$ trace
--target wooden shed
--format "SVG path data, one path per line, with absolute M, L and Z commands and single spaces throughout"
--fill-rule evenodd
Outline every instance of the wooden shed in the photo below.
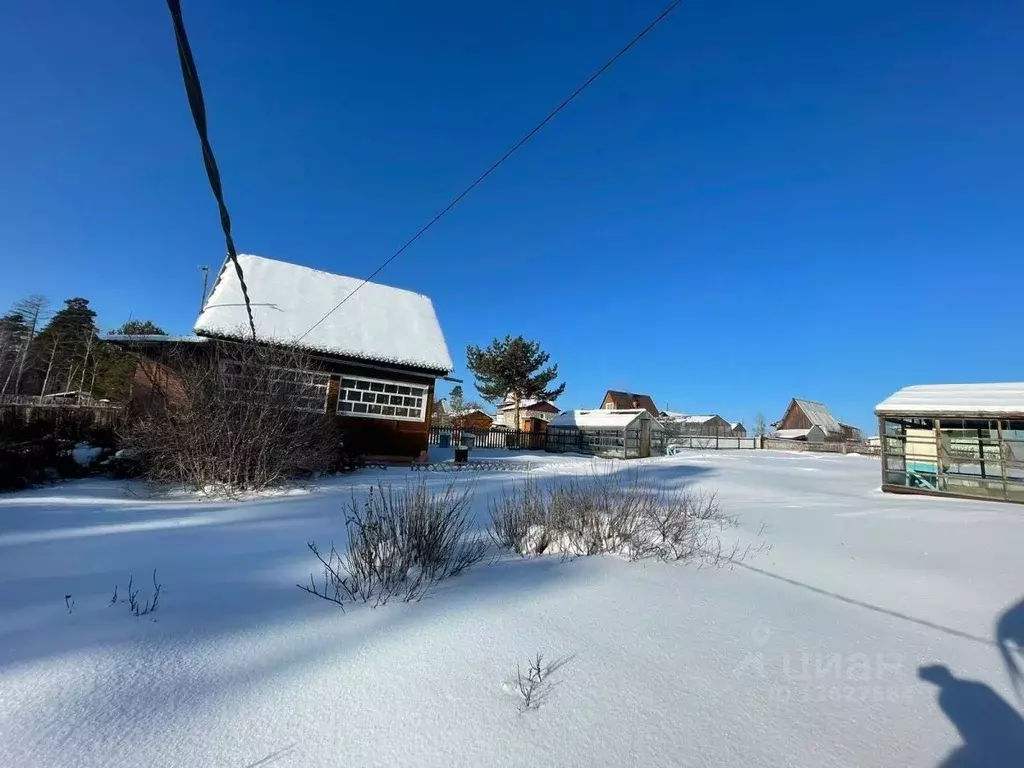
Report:
M 905 387 L 876 406 L 881 439 L 883 491 L 961 496 L 1024 503 L 1024 382 L 997 384 L 925 385 Z

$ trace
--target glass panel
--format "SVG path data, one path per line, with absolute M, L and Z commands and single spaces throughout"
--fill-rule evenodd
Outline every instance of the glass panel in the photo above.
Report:
M 352 404 L 342 401 L 338 403 L 338 410 L 342 412 L 347 412 L 352 410 L 353 406 Z
M 385 392 L 392 393 L 396 393 L 398 388 L 396 384 L 386 384 L 384 390 Z
M 385 385 L 381 382 L 370 382 L 370 389 L 375 392 L 383 392 Z
M 371 386 L 370 382 L 361 380 L 356 383 L 357 388 L 361 390 L 370 390 Z
M 410 397 L 403 397 L 403 404 L 406 406 L 418 406 L 419 402 L 418 398 Z
M 372 404 L 367 406 L 367 412 L 373 414 L 381 414 L 381 405 Z
M 358 413 L 367 413 L 367 408 L 368 408 L 367 404 L 363 403 L 353 403 L 353 412 Z
M 407 408 L 400 407 L 395 409 L 395 416 L 407 417 L 411 415 Z
M 389 401 L 391 405 L 403 405 L 403 397 L 396 395 L 391 395 Z
M 410 394 L 410 387 L 406 386 L 398 386 L 397 391 L 399 394 L 406 395 Z
M 356 387 L 356 383 L 354 379 L 343 378 L 341 381 L 341 386 L 344 388 L 351 389 Z
M 391 416 L 395 416 L 395 411 L 394 407 L 390 406 L 383 406 L 381 411 L 382 415 Z

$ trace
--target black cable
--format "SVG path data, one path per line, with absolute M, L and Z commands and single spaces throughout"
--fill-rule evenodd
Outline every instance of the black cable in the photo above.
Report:
M 674 0 L 648 25 L 565 99 L 445 207 L 379 266 L 352 291 L 295 341 L 300 341 L 331 315 L 357 291 L 371 280 L 407 249 L 459 203 L 475 188 L 517 151 L 598 78 L 676 9 L 683 0 Z
M 221 181 L 213 151 L 208 138 L 206 112 L 199 78 L 186 33 L 181 11 L 180 0 L 166 0 L 172 19 L 182 74 L 190 108 L 201 143 L 204 162 L 212 192 L 218 204 L 222 229 L 225 236 L 228 257 L 233 264 L 241 287 L 252 335 L 255 341 L 256 333 L 253 315 L 247 288 L 232 236 L 230 219 L 224 199 Z

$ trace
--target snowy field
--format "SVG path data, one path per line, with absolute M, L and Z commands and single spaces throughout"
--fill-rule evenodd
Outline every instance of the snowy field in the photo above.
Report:
M 740 566 L 713 568 L 599 557 L 575 560 L 502 558 L 442 584 L 420 603 L 341 609 L 295 588 L 317 569 L 305 542 L 336 543 L 344 533 L 343 503 L 373 483 L 416 481 L 420 474 L 378 469 L 333 480 L 320 488 L 239 502 L 148 498 L 140 486 L 104 480 L 79 481 L 0 497 L 0 766 L 439 766 L 544 765 L 901 766 L 1024 765 L 1024 723 L 1011 672 L 1024 638 L 1024 506 L 881 495 L 877 458 L 759 452 L 687 454 L 644 462 L 654 481 L 669 488 L 689 484 L 717 490 L 725 511 L 740 521 L 726 536 L 761 548 Z M 571 473 L 612 472 L 636 465 L 533 453 L 511 459 L 521 470 L 424 474 L 438 488 L 451 479 L 475 485 L 477 521 L 486 524 L 488 498 L 528 475 L 550 483 Z M 520 713 L 508 681 L 537 652 L 570 660 L 549 678 L 553 683 L 541 709 Z M 123 600 L 130 573 L 146 600 L 154 567 L 162 586 L 158 612 L 136 619 L 122 602 L 110 604 L 115 583 Z

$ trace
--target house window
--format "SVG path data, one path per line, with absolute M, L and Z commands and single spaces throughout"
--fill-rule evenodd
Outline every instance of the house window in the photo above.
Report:
M 336 413 L 346 416 L 365 418 L 421 421 L 425 420 L 428 387 L 409 383 L 347 376 L 341 379 Z
M 264 373 L 255 374 L 251 365 L 225 359 L 221 364 L 225 379 L 225 389 L 243 393 L 250 392 L 282 397 L 293 409 L 318 413 L 326 413 L 329 375 L 321 372 L 273 367 L 266 368 Z

